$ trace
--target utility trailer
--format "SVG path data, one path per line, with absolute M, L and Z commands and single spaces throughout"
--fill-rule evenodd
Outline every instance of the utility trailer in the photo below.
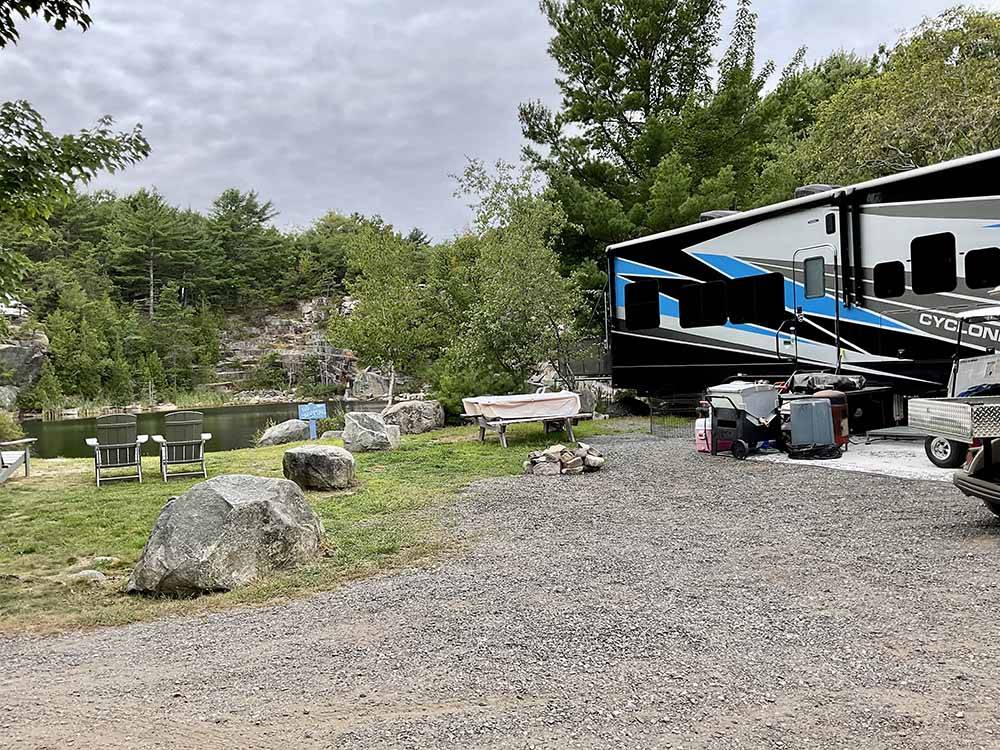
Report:
M 910 425 L 947 439 L 971 445 L 964 467 L 955 473 L 953 481 L 956 487 L 968 496 L 980 498 L 990 511 L 1000 517 L 1000 465 L 996 461 L 996 454 L 1000 447 L 1000 396 L 964 397 L 910 400 Z

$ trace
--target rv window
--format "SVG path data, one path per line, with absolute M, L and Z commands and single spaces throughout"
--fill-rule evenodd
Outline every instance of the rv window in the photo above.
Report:
M 654 280 L 642 280 L 631 282 L 625 286 L 624 303 L 626 328 L 630 330 L 645 330 L 659 327 L 660 323 L 658 282 Z
M 679 312 L 680 324 L 682 328 L 690 328 L 725 325 L 727 317 L 726 282 L 713 282 L 692 284 L 683 287 L 678 291 Z
M 911 243 L 911 285 L 915 294 L 929 294 L 953 291 L 957 286 L 956 265 L 956 240 L 954 235 L 948 232 L 914 238 Z
M 829 235 L 835 234 L 837 225 L 837 218 L 836 214 L 832 213 L 828 213 L 825 220 L 826 228 L 826 233 Z
M 812 299 L 823 298 L 825 295 L 825 262 L 823 257 L 816 256 L 805 260 L 803 265 L 805 285 L 805 299 Z
M 873 270 L 874 293 L 877 298 L 892 298 L 904 296 L 905 291 L 905 266 L 900 260 L 876 264 Z
M 993 288 L 1000 285 L 1000 248 L 993 247 L 970 250 L 965 257 L 965 276 L 967 286 L 971 289 Z
M 749 323 L 776 328 L 785 318 L 784 294 L 784 277 L 778 272 L 735 279 L 727 282 L 726 294 L 729 321 L 736 324 Z

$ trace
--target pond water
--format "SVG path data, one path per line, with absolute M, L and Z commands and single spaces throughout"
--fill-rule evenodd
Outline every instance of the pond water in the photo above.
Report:
M 255 434 L 270 423 L 275 423 L 297 417 L 297 403 L 272 403 L 266 404 L 197 409 L 204 415 L 204 431 L 212 433 L 213 437 L 206 447 L 209 452 L 233 450 L 252 446 Z M 22 423 L 26 436 L 39 438 L 33 449 L 33 454 L 41 458 L 70 457 L 93 457 L 93 449 L 86 447 L 85 439 L 96 436 L 94 418 L 51 421 L 29 420 Z M 162 432 L 164 412 L 138 414 L 139 434 L 157 434 Z M 367 402 L 351 402 L 346 409 L 353 411 L 381 411 L 385 404 L 377 401 Z M 328 402 L 328 413 L 332 415 L 345 408 L 345 402 Z M 156 453 L 155 444 L 151 441 L 144 447 L 144 453 L 152 455 Z

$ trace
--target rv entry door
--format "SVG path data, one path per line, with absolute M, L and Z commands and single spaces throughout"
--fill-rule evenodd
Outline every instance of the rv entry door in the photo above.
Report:
M 794 311 L 798 319 L 793 336 L 796 358 L 801 361 L 840 368 L 841 362 L 840 317 L 840 280 L 839 255 L 836 249 L 829 243 L 798 249 L 793 256 L 793 297 Z

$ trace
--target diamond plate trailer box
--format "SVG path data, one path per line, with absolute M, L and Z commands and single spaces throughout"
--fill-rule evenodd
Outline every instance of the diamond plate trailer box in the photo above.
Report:
M 908 403 L 908 425 L 927 434 L 970 444 L 976 439 L 1000 437 L 1000 397 L 971 397 L 969 398 L 925 398 L 911 399 Z

